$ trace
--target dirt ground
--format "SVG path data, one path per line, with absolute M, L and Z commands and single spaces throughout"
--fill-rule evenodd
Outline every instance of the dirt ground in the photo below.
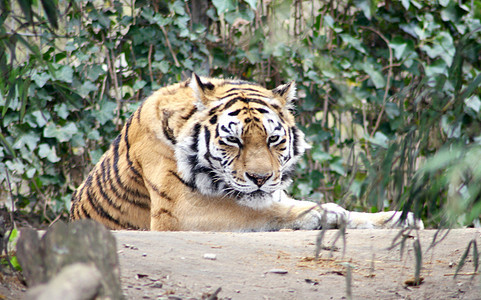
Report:
M 457 229 L 451 231 L 446 238 L 433 248 L 428 250 L 436 230 L 422 230 L 407 239 L 402 258 L 400 246 L 387 250 L 399 230 L 348 230 L 344 257 L 342 241 L 338 241 L 336 251 L 322 250 L 319 261 L 313 260 L 316 239 L 319 233 L 315 231 L 304 231 L 249 233 L 165 232 L 149 232 L 119 231 L 113 233 L 117 239 L 123 290 L 128 299 L 207 299 L 216 295 L 220 299 L 344 299 L 348 298 L 347 282 L 351 276 L 351 299 L 481 299 L 481 284 L 479 275 L 472 276 L 474 268 L 472 251 L 467 258 L 459 277 L 453 278 L 456 267 L 468 244 L 473 239 L 481 246 L 481 229 Z M 420 286 L 410 286 L 414 275 L 415 261 L 413 243 L 418 233 L 423 253 L 421 276 L 425 279 Z M 20 299 L 24 292 L 16 286 L 10 285 L 10 291 L 0 289 L 5 299 Z M 330 246 L 337 232 L 333 230 L 326 232 L 324 245 Z M 348 266 L 351 271 L 349 277 Z

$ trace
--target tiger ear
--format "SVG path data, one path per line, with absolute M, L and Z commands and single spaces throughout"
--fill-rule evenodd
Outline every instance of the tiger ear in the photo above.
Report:
M 205 108 L 208 102 L 208 98 L 207 95 L 214 90 L 215 86 L 212 83 L 208 82 L 203 82 L 199 76 L 197 74 L 193 73 L 190 81 L 189 86 L 193 91 L 193 95 L 195 99 L 194 103 L 195 103 L 198 109 L 202 109 Z
M 284 105 L 288 105 L 295 100 L 296 100 L 296 85 L 294 81 L 292 81 L 286 84 L 282 85 L 281 85 L 272 90 L 273 94 L 278 96 L 282 99 L 284 100 Z

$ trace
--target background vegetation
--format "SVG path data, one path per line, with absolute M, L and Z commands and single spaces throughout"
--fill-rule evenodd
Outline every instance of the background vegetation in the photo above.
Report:
M 318 1 L 217 0 L 173 1 L 116 0 L 106 1 L 80 0 L 0 1 L 0 199 L 11 208 L 11 198 L 18 213 L 36 215 L 47 221 L 67 216 L 71 195 L 117 134 L 123 123 L 144 98 L 159 87 L 185 79 L 194 71 L 201 75 L 240 78 L 258 82 L 270 88 L 292 79 L 298 83 L 298 121 L 313 146 L 299 165 L 297 177 L 291 191 L 298 198 L 324 202 L 334 201 L 349 209 L 375 211 L 401 207 L 412 210 L 431 226 L 467 225 L 478 221 L 481 210 L 481 88 L 481 1 L 350 0 Z

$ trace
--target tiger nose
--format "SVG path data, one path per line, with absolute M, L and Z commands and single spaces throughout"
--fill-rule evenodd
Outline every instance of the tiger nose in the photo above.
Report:
M 246 177 L 256 184 L 259 188 L 260 187 L 265 184 L 270 177 L 272 177 L 272 173 L 266 174 L 262 174 L 250 173 L 246 172 Z

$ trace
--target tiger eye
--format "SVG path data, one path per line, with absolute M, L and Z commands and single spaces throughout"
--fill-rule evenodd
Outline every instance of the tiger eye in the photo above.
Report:
M 226 136 L 226 140 L 232 143 L 238 143 L 239 141 L 240 140 L 236 137 L 232 136 L 228 136 L 227 138 Z
M 273 135 L 275 136 L 271 136 L 268 138 L 268 142 L 270 143 L 274 143 L 278 141 L 280 137 L 277 135 Z

